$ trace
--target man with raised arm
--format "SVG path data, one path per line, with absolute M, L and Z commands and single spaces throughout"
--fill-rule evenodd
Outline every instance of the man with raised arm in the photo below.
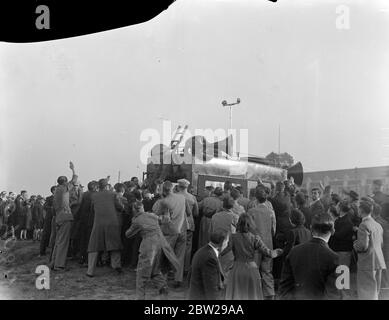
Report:
M 75 172 L 74 165 L 71 161 L 69 166 L 72 171 L 72 180 L 69 182 L 66 176 L 62 176 L 58 177 L 57 182 L 58 184 L 55 191 L 53 201 L 53 207 L 56 213 L 55 225 L 56 231 L 55 243 L 53 249 L 50 266 L 54 271 L 64 271 L 65 269 L 66 259 L 69 246 L 71 228 L 73 220 L 73 216 L 70 207 L 70 192 L 78 178 Z

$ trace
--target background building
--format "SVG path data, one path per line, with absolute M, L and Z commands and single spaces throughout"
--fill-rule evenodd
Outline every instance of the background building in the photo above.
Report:
M 328 184 L 332 186 L 333 192 L 337 193 L 341 193 L 343 189 L 356 191 L 361 196 L 371 194 L 372 190 L 372 182 L 376 179 L 382 179 L 384 186 L 384 192 L 389 193 L 389 166 L 381 166 L 377 167 L 372 167 L 348 169 L 326 171 L 310 172 L 305 173 L 302 187 L 310 190 L 311 188 L 320 186 L 321 181 L 325 187 Z

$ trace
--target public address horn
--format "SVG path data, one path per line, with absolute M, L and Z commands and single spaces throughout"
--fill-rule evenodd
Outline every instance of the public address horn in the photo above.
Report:
M 297 162 L 296 164 L 292 166 L 287 169 L 287 178 L 293 177 L 294 181 L 297 186 L 301 186 L 303 182 L 303 167 L 301 163 L 302 162 Z

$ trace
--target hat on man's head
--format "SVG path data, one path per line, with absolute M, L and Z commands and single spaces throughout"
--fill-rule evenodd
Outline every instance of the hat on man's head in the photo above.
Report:
M 179 179 L 178 181 L 177 179 L 178 186 L 186 188 L 190 185 L 190 182 L 188 180 L 184 179 Z
M 6 193 L 8 192 L 4 191 L 0 193 L 0 196 L 5 196 L 8 194 Z
M 378 179 L 374 180 L 373 179 L 373 184 L 378 186 L 382 186 L 383 185 L 382 180 Z
M 370 204 L 374 205 L 375 202 L 374 199 L 368 196 L 364 196 L 366 197 L 362 197 L 361 200 L 361 201 L 365 201 L 370 203 Z
M 358 193 L 352 190 L 348 191 L 350 192 L 344 191 L 344 195 L 345 194 L 349 196 L 354 200 L 358 200 L 359 198 L 359 197 Z

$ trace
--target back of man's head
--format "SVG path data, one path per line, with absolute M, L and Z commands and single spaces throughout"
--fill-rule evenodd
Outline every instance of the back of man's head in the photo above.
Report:
M 219 229 L 217 229 L 211 233 L 210 238 L 211 243 L 218 247 L 220 247 L 226 239 L 228 235 L 226 231 Z
M 98 182 L 99 187 L 100 191 L 105 190 L 108 188 L 109 184 L 107 179 L 103 178 L 102 180 L 101 178 Z
M 347 200 L 341 200 L 339 203 L 339 208 L 341 212 L 348 213 L 350 210 L 351 209 L 350 204 Z
M 232 197 L 227 195 L 227 196 L 224 197 L 223 202 L 223 207 L 225 210 L 229 210 L 233 208 L 234 206 L 234 201 Z
M 266 201 L 267 197 L 266 193 L 264 188 L 260 186 L 256 187 L 256 189 L 255 196 L 258 202 L 260 203 L 264 203 Z
M 230 192 L 231 197 L 235 200 L 239 199 L 241 194 L 240 193 L 237 188 L 232 188 Z
M 368 201 L 362 200 L 359 204 L 359 208 L 362 214 L 367 215 L 371 214 L 373 209 L 373 204 Z
M 125 188 L 124 184 L 120 183 L 116 183 L 114 186 L 114 190 L 118 193 L 123 193 L 125 192 Z
M 304 193 L 300 191 L 301 192 L 297 192 L 297 194 L 295 196 L 295 200 L 297 204 L 297 205 L 302 206 L 304 206 L 306 204 L 306 200 L 305 195 Z
M 331 235 L 334 231 L 334 220 L 332 216 L 330 214 L 326 213 L 316 214 L 312 219 L 311 224 L 311 229 L 313 234 L 317 236 L 326 236 Z
M 223 190 L 219 187 L 216 187 L 213 192 L 215 196 L 219 197 L 223 194 Z
M 93 180 L 94 181 L 90 181 L 87 185 L 88 191 L 92 192 L 93 191 L 97 190 L 98 186 L 98 182 Z
M 293 224 L 297 226 L 301 226 L 304 225 L 305 221 L 305 217 L 303 213 L 298 209 L 293 209 L 291 212 L 291 214 L 290 219 Z
M 65 176 L 60 176 L 59 178 L 58 176 L 57 182 L 59 185 L 63 185 L 63 184 L 67 183 L 67 177 Z
M 165 196 L 170 194 L 172 192 L 173 186 L 172 182 L 171 182 L 167 180 L 163 184 L 163 193 Z

